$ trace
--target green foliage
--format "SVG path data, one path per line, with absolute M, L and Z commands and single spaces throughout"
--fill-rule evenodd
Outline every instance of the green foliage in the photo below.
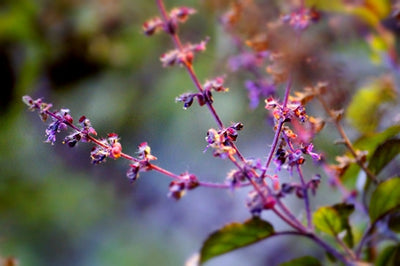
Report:
M 394 125 L 389 127 L 381 132 L 369 134 L 368 136 L 363 136 L 356 141 L 355 141 L 353 145 L 356 149 L 368 152 L 367 153 L 367 160 L 372 163 L 371 157 L 375 152 L 378 146 L 392 138 L 396 136 L 400 133 L 400 125 Z M 350 165 L 350 166 L 342 177 L 342 180 L 350 187 L 354 187 L 360 168 L 356 163 Z
M 352 229 L 350 225 L 349 220 L 350 215 L 354 212 L 354 205 L 351 204 L 341 203 L 333 206 L 332 206 L 339 214 L 343 228 L 346 232 L 346 234 L 344 238 L 344 240 L 349 247 L 353 247 L 354 245 L 354 239 Z
M 369 160 L 368 168 L 370 169 L 373 174 L 378 175 L 384 167 L 392 161 L 400 152 L 400 139 L 388 139 L 377 147 L 373 153 Z M 369 193 L 371 189 L 371 180 L 368 179 L 364 187 L 365 193 Z M 383 180 L 389 177 L 381 177 L 380 180 Z
M 354 147 L 360 150 L 363 150 L 368 152 L 367 156 L 371 156 L 374 151 L 377 147 L 379 145 L 385 141 L 389 139 L 394 137 L 400 133 L 400 125 L 393 125 L 380 132 L 376 133 L 369 134 L 368 136 L 363 136 L 354 142 Z
M 281 263 L 280 266 L 320 266 L 322 265 L 319 260 L 313 257 L 309 256 L 305 256 L 303 257 L 297 258 L 284 263 Z
M 395 212 L 391 214 L 390 213 L 389 218 L 388 225 L 391 230 L 397 233 L 400 233 L 400 212 Z
M 332 0 L 328 1 L 322 0 L 307 0 L 306 2 L 308 6 L 313 6 L 321 10 L 324 10 L 330 12 L 335 12 L 353 15 L 357 17 L 366 23 L 372 26 L 376 26 L 379 22 L 389 14 L 390 10 L 390 0 L 379 0 L 381 1 L 369 0 L 363 1 L 362 4 L 353 4 L 350 2 L 339 0 Z
M 136 135 L 145 135 L 157 142 L 161 157 L 171 158 L 173 168 L 179 168 L 175 154 L 186 158 L 189 150 L 202 150 L 205 142 L 198 144 L 200 148 L 183 144 L 197 142 L 197 133 L 204 138 L 203 126 L 213 119 L 199 112 L 197 124 L 193 126 L 193 111 L 173 112 L 182 109 L 171 103 L 188 85 L 189 78 L 181 71 L 170 70 L 160 73 L 157 57 L 173 47 L 163 43 L 165 36 L 150 40 L 140 34 L 141 22 L 157 12 L 153 1 L 138 1 L 132 6 L 131 1 L 103 1 L 123 4 L 114 10 L 91 2 L 57 0 L 53 1 L 8 0 L 6 5 L 0 4 L 0 40 L 9 50 L 5 54 L 10 57 L 16 76 L 12 102 L 27 92 L 51 94 L 56 103 L 61 101 L 75 113 L 89 115 L 103 129 L 121 131 L 130 153 L 138 142 Z M 65 164 L 60 162 L 57 156 L 49 155 L 48 147 L 40 148 L 34 142 L 38 137 L 27 131 L 30 122 L 17 120 L 18 115 L 26 117 L 17 104 L 12 103 L 9 114 L 1 117 L 0 143 L 2 148 L 0 163 L 2 174 L 0 185 L 1 236 L 1 253 L 14 254 L 23 264 L 35 265 L 71 263 L 70 256 L 79 258 L 76 263 L 91 265 L 125 264 L 129 265 L 154 264 L 176 265 L 181 251 L 173 245 L 166 248 L 167 237 L 163 228 L 169 226 L 174 235 L 182 234 L 183 222 L 169 222 L 170 208 L 166 216 L 156 216 L 158 204 L 158 197 L 152 192 L 137 186 L 133 189 L 125 183 L 113 193 L 119 182 L 91 179 L 102 170 L 92 175 L 76 174 L 75 169 L 81 170 L 88 165 L 81 157 L 69 158 Z M 396 97 L 396 86 L 384 76 L 367 83 L 356 91 L 346 114 L 348 119 L 362 136 L 354 145 L 356 149 L 368 152 L 367 157 L 368 168 L 382 180 L 389 179 L 376 186 L 369 181 L 361 193 L 369 204 L 370 223 L 374 223 L 387 216 L 389 228 L 396 233 L 400 232 L 400 207 L 399 177 L 382 176 L 383 170 L 400 153 L 399 125 L 392 126 L 380 132 L 383 119 L 388 118 L 384 110 Z M 381 60 L 394 44 L 393 33 L 380 25 L 390 12 L 390 0 L 365 0 L 357 7 L 344 0 L 306 0 L 307 5 L 326 12 L 328 20 L 331 13 L 350 15 L 369 26 L 368 36 L 359 38 L 350 51 L 361 50 L 362 43 L 368 43 L 375 56 Z M 270 223 L 258 218 L 253 218 L 243 223 L 232 223 L 211 234 L 204 243 L 201 251 L 200 262 L 204 263 L 212 258 L 252 244 L 278 234 Z M 357 238 L 352 237 L 362 226 L 348 222 L 354 210 L 354 205 L 342 203 L 319 208 L 313 214 L 312 222 L 316 229 L 336 238 L 345 233 L 343 240 L 350 249 L 357 245 Z M 71 55 L 70 51 L 101 66 L 100 72 L 91 74 L 62 86 L 54 85 L 48 74 L 55 62 L 61 63 Z M 220 101 L 216 95 L 215 105 L 226 122 L 242 116 L 252 120 L 243 103 L 244 89 L 234 83 L 231 87 L 235 99 Z M 205 55 L 196 59 L 196 69 L 202 80 L 216 69 L 219 75 L 222 65 L 210 63 L 218 55 L 210 45 Z M 376 265 L 398 265 L 400 245 L 390 245 L 378 254 Z M 213 21 L 209 17 L 184 26 L 187 33 L 196 37 L 183 40 L 196 41 L 200 30 Z M 353 190 L 361 167 L 353 163 L 341 179 Z M 322 265 L 315 257 L 305 256 L 286 262 L 281 265 Z M 226 52 L 231 49 L 227 36 L 218 31 L 215 37 L 211 32 L 211 45 L 215 42 Z M 364 65 L 359 68 L 355 59 L 349 70 L 356 66 L 356 78 L 365 81 Z M 120 178 L 126 170 L 106 168 L 105 175 Z M 245 137 L 252 140 L 259 133 L 246 123 Z M 304 33 L 304 43 L 309 44 L 319 26 Z M 335 33 L 333 18 L 329 23 L 333 31 L 326 34 L 333 43 Z M 203 174 L 221 178 L 213 166 Z M 126 200 L 126 195 L 135 189 L 133 195 L 140 200 L 134 202 Z M 381 73 L 387 69 L 369 67 L 367 73 Z M 185 236 L 185 240 L 179 239 L 180 249 L 187 243 L 195 242 Z M 305 236 L 318 233 L 300 229 L 295 232 Z M 335 62 L 320 60 L 334 70 Z M 170 147 L 179 147 L 179 151 L 172 156 Z M 260 108 L 260 120 L 265 118 L 265 110 Z M 57 257 L 50 264 L 45 260 L 53 255 Z M 162 182 L 157 181 L 148 185 L 152 189 Z M 58 250 L 65 251 L 64 258 L 59 258 Z M 326 159 L 335 156 L 325 150 Z M 348 51 L 340 55 L 347 58 L 351 55 Z M 328 258 L 339 259 L 327 251 Z M 257 129 L 265 125 L 257 120 Z M 192 123 L 182 123 L 182 116 Z M 326 195 L 327 200 L 332 201 L 334 196 Z M 56 154 L 65 154 L 61 147 Z M 140 223 L 145 225 L 141 228 L 133 228 Z M 122 216 L 119 207 L 127 212 Z M 317 38 L 327 38 L 317 33 Z M 322 178 L 321 185 L 325 185 L 326 180 Z M 307 55 L 305 47 L 300 51 Z M 153 228 L 161 228 L 156 234 Z M 327 47 L 327 56 L 332 51 Z M 336 72 L 345 72 L 345 67 Z M 260 154 L 265 155 L 264 147 Z M 261 76 L 265 75 L 263 67 Z
M 376 263 L 374 264 L 377 266 L 397 266 L 400 260 L 400 245 L 398 244 L 396 245 L 391 245 L 387 247 L 380 253 Z
M 375 191 L 373 193 L 370 201 L 369 210 L 369 215 L 372 223 L 375 223 L 385 215 L 391 212 L 398 211 L 400 204 L 400 177 L 394 177 L 379 184 Z
M 335 237 L 336 236 L 343 231 L 346 230 L 346 241 L 350 246 L 353 245 L 353 239 L 350 225 L 349 224 L 348 219 L 351 214 L 354 210 L 354 206 L 347 204 L 336 204 L 338 205 L 319 207 L 313 214 L 313 222 L 316 228 L 321 231 Z
M 378 175 L 384 167 L 394 159 L 400 152 L 400 139 L 389 139 L 377 147 L 370 160 L 368 167 L 374 174 Z
M 363 134 L 369 134 L 375 132 L 378 126 L 383 113 L 381 106 L 385 103 L 393 101 L 396 95 L 394 86 L 391 81 L 386 78 L 382 78 L 373 81 L 367 84 L 356 92 L 348 108 L 346 113 L 353 126 Z
M 274 230 L 271 224 L 259 218 L 255 217 L 243 223 L 234 223 L 227 225 L 211 234 L 203 244 L 201 251 L 200 263 L 203 263 L 212 258 L 226 253 L 252 244 L 267 238 L 274 234 Z

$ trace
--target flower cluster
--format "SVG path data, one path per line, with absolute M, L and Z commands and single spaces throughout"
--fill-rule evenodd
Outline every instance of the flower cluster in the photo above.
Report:
M 175 8 L 170 11 L 169 14 L 165 14 L 163 18 L 156 17 L 147 21 L 143 24 L 143 32 L 148 36 L 152 35 L 162 29 L 166 32 L 172 35 L 176 34 L 177 29 L 179 23 L 184 23 L 188 18 L 191 14 L 197 13 L 195 9 L 187 7 L 178 7 L 180 8 Z M 176 64 L 181 65 L 191 65 L 194 58 L 194 54 L 205 50 L 208 38 L 196 44 L 189 43 L 183 46 L 181 46 L 162 55 L 160 59 L 164 67 L 171 66 Z
M 162 63 L 164 67 L 176 65 L 175 64 L 181 65 L 185 65 L 186 64 L 191 65 L 193 61 L 194 57 L 194 54 L 200 52 L 204 51 L 206 49 L 206 45 L 208 41 L 208 37 L 206 39 L 196 44 L 193 44 L 189 43 L 183 46 L 182 49 L 175 49 L 161 55 L 160 60 Z
M 306 29 L 310 26 L 311 23 L 313 23 L 317 22 L 320 18 L 320 14 L 316 9 L 312 8 L 311 9 L 305 8 L 301 8 L 289 14 L 285 15 L 282 16 L 282 20 L 285 24 L 286 23 L 298 31 L 302 31 Z
M 72 122 L 72 118 L 69 114 L 70 110 L 68 109 L 62 109 L 54 114 L 58 117 L 52 117 L 53 122 L 49 124 L 49 125 L 45 131 L 45 134 L 47 138 L 45 142 L 50 143 L 51 143 L 53 146 L 56 140 L 56 134 L 61 132 L 62 131 L 67 129 L 68 127 L 66 123 L 71 122 Z
M 142 142 L 138 147 L 138 161 L 137 161 L 132 164 L 130 164 L 130 166 L 126 174 L 127 178 L 133 182 L 136 181 L 139 176 L 139 172 L 141 172 L 150 171 L 151 169 L 150 161 L 158 159 L 153 155 L 151 153 L 151 149 L 147 142 Z
M 179 23 L 184 23 L 188 19 L 189 15 L 196 13 L 196 10 L 192 8 L 186 7 L 178 7 L 180 8 L 175 8 L 170 11 L 169 14 L 169 19 L 166 24 L 160 17 L 156 17 L 147 21 L 143 24 L 143 32 L 147 35 L 152 35 L 162 29 L 173 35 L 176 31 L 178 22 Z
M 76 130 L 71 134 L 65 137 L 63 141 L 63 144 L 68 144 L 69 147 L 73 147 L 80 141 L 85 142 L 89 142 L 88 136 L 90 135 L 97 136 L 97 132 L 95 130 L 92 126 L 90 120 L 84 116 L 83 116 L 79 119 L 80 129 Z
M 315 162 L 321 160 L 321 155 L 313 151 L 314 147 L 312 143 L 305 144 L 301 143 L 295 147 L 296 140 L 298 137 L 293 131 L 286 127 L 283 127 L 282 132 L 283 136 L 277 148 L 275 153 L 274 162 L 277 166 L 276 171 L 281 171 L 282 166 L 286 166 L 290 173 L 292 173 L 294 167 L 304 164 L 305 160 L 304 155 L 306 154 L 310 156 Z
M 304 105 L 303 105 L 299 102 L 295 101 L 291 101 L 286 104 L 286 106 L 278 102 L 278 101 L 271 97 L 270 97 L 265 100 L 266 105 L 265 106 L 266 109 L 274 111 L 272 113 L 276 122 L 289 122 L 295 117 L 301 121 L 301 122 L 305 122 L 307 118 Z
M 110 133 L 106 139 L 100 139 L 99 142 L 103 145 L 97 145 L 92 148 L 90 155 L 93 164 L 98 164 L 104 162 L 107 157 L 109 157 L 115 159 L 121 157 L 122 149 L 122 147 L 119 141 L 118 135 L 115 133 Z
M 320 14 L 316 9 L 307 7 L 306 1 L 300 1 L 300 5 L 291 13 L 280 17 L 279 21 L 270 22 L 264 32 L 253 31 L 243 43 L 249 47 L 250 51 L 241 46 L 239 55 L 229 58 L 229 65 L 232 71 L 245 70 L 252 74 L 252 78 L 246 78 L 245 85 L 247 89 L 251 107 L 256 108 L 261 99 L 265 99 L 265 108 L 271 112 L 274 122 L 274 136 L 264 163 L 260 158 L 250 159 L 242 155 L 236 144 L 238 132 L 243 129 L 243 124 L 238 122 L 226 127 L 215 110 L 213 92 L 225 92 L 229 90 L 224 85 L 224 77 L 219 77 L 200 83 L 192 65 L 195 54 L 205 50 L 208 38 L 196 44 L 187 43 L 183 45 L 178 34 L 178 23 L 184 23 L 196 10 L 186 7 L 174 8 L 167 13 L 162 0 L 156 0 L 161 15 L 143 23 L 143 30 L 146 35 L 152 35 L 162 30 L 172 38 L 175 47 L 160 57 L 163 67 L 181 65 L 188 73 L 197 91 L 184 93 L 176 98 L 176 102 L 182 102 L 184 109 L 190 108 L 196 99 L 200 106 L 206 105 L 218 127 L 208 129 L 205 139 L 207 143 L 206 150 L 211 147 L 213 156 L 229 160 L 236 167 L 229 171 L 224 182 L 212 183 L 200 181 L 196 175 L 186 172 L 179 174 L 172 173 L 151 162 L 158 159 L 151 153 L 151 147 L 145 141 L 138 146 L 137 156 L 133 157 L 123 153 L 119 136 L 115 133 L 108 134 L 106 138 L 97 138 L 97 132 L 92 126 L 90 120 L 83 116 L 79 119 L 79 124 L 75 125 L 69 109 L 51 110 L 52 105 L 25 95 L 23 99 L 31 111 L 38 111 L 41 118 L 45 122 L 50 116 L 52 121 L 45 130 L 46 142 L 54 144 L 58 133 L 69 128 L 73 131 L 62 142 L 72 148 L 80 142 L 88 142 L 95 144 L 90 153 L 92 164 L 100 164 L 108 158 L 116 159 L 123 158 L 131 161 L 126 176 L 132 182 L 139 178 L 139 173 L 153 170 L 173 179 L 169 184 L 169 197 L 179 200 L 189 191 L 201 186 L 212 188 L 235 190 L 244 187 L 249 187 L 246 204 L 254 218 L 248 223 L 225 227 L 208 238 L 214 243 L 201 250 L 212 249 L 215 243 L 220 248 L 226 244 L 224 238 L 227 230 L 230 238 L 243 234 L 243 230 L 255 230 L 255 238 L 250 234 L 245 237 L 250 239 L 239 244 L 238 248 L 268 237 L 284 234 L 301 235 L 310 239 L 346 265 L 360 264 L 364 244 L 374 237 L 375 229 L 387 214 L 398 215 L 399 198 L 391 186 L 378 187 L 372 194 L 380 200 L 370 200 L 375 206 L 369 209 L 364 201 L 367 195 L 360 201 L 356 190 L 349 192 L 340 179 L 349 167 L 356 164 L 377 184 L 379 171 L 397 155 L 400 139 L 395 139 L 375 149 L 376 157 L 372 162 L 367 155 L 367 151 L 360 151 L 353 146 L 339 123 L 345 112 L 331 110 L 323 97 L 327 87 L 327 82 L 321 82 L 313 87 L 307 87 L 302 91 L 293 91 L 292 85 L 297 82 L 296 66 L 300 63 L 307 63 L 305 58 L 292 52 L 304 31 L 313 23 L 320 19 Z M 340 143 L 345 144 L 350 153 L 343 156 L 336 157 L 337 165 L 327 165 L 322 155 L 314 151 L 313 137 L 324 127 L 324 120 L 306 114 L 306 104 L 316 97 L 342 136 Z M 331 183 L 340 189 L 344 199 L 343 203 L 320 208 L 313 213 L 309 196 L 315 195 L 321 182 L 320 174 L 306 176 L 303 172 L 303 166 L 309 157 L 323 168 L 331 178 Z M 363 236 L 357 249 L 353 251 L 353 240 L 351 234 L 352 229 L 348 219 L 356 204 L 369 219 L 369 228 Z M 264 209 L 273 212 L 289 226 L 290 230 L 274 233 L 273 226 L 259 217 Z M 299 220 L 297 216 L 282 200 L 289 195 L 297 197 L 304 203 L 305 221 Z M 296 33 L 295 41 L 281 48 L 282 42 L 271 40 L 270 28 L 275 28 L 277 34 L 280 29 L 286 28 L 291 34 Z M 233 4 L 233 10 L 221 21 L 229 25 L 225 28 L 230 31 L 241 16 L 244 5 L 240 0 Z M 339 249 L 320 237 L 316 229 L 328 234 L 336 241 Z M 290 182 L 282 183 L 278 175 L 282 169 L 287 169 L 292 178 Z M 368 10 L 356 11 L 378 17 L 373 1 L 368 1 Z M 277 100 L 275 93 L 284 84 L 284 101 Z M 395 133 L 391 132 L 380 135 L 371 142 L 379 142 L 387 135 L 399 133 L 400 129 L 393 129 Z M 396 146 L 386 157 L 378 154 L 392 146 Z M 381 33 L 386 33 L 383 27 L 377 26 L 373 29 Z M 306 264 L 310 261 L 308 257 L 298 260 Z M 399 179 L 392 178 L 394 184 L 399 186 Z M 389 193 L 395 193 L 394 197 L 384 198 Z M 271 163 L 275 163 L 276 168 L 270 169 Z M 344 239 L 340 236 L 343 232 L 347 234 Z M 388 253 L 400 248 L 395 246 Z M 236 44 L 241 39 L 235 36 Z M 293 181 L 294 174 L 299 179 Z M 254 1 L 243 1 L 247 4 Z M 347 205 L 348 201 L 355 205 Z
M 178 200 L 183 196 L 184 196 L 187 190 L 191 190 L 199 186 L 199 182 L 196 176 L 192 174 L 186 173 L 184 173 L 180 175 L 180 179 L 178 180 L 174 180 L 170 183 L 169 188 L 169 197 L 171 197 L 177 200 Z
M 269 96 L 274 94 L 276 90 L 276 86 L 270 77 L 266 77 L 260 73 L 259 68 L 262 67 L 266 59 L 270 53 L 266 51 L 248 51 L 246 50 L 237 55 L 230 57 L 228 64 L 229 68 L 233 71 L 236 72 L 240 70 L 245 70 L 253 74 L 254 78 L 252 79 L 247 79 L 245 82 L 245 86 L 248 92 L 248 97 L 250 101 L 249 105 L 253 109 L 257 107 L 261 99 L 267 98 Z
M 224 80 L 222 77 L 218 77 L 212 80 L 208 80 L 204 83 L 202 92 L 194 93 L 186 93 L 182 94 L 176 98 L 176 102 L 183 102 L 184 106 L 184 109 L 186 109 L 192 105 L 195 98 L 197 98 L 197 100 L 200 106 L 202 106 L 207 103 L 213 103 L 212 91 L 221 92 L 225 92 L 229 89 L 223 86 Z
M 276 202 L 276 197 L 270 193 L 268 189 L 264 187 L 261 191 L 253 190 L 248 193 L 247 201 L 246 202 L 247 206 L 252 214 L 255 216 L 259 216 L 263 210 L 267 210 L 271 209 L 275 206 Z
M 238 169 L 233 169 L 228 173 L 226 178 L 226 182 L 232 190 L 243 186 L 244 182 L 247 180 L 255 180 L 258 182 L 262 181 L 261 180 L 257 174 L 258 169 L 259 170 L 264 170 L 265 168 L 263 167 L 260 159 L 248 159 L 242 167 Z
M 45 122 L 49 116 L 47 112 L 48 111 L 51 109 L 52 105 L 53 104 L 46 103 L 40 98 L 33 100 L 30 96 L 26 95 L 22 97 L 23 102 L 28 106 L 29 110 L 33 112 L 34 111 L 39 110 L 39 114 L 42 121 Z
M 294 183 L 283 183 L 280 192 L 278 196 L 282 197 L 286 195 L 291 194 L 294 192 L 298 198 L 304 198 L 304 188 L 302 184 Z M 306 186 L 306 190 L 309 188 L 314 196 L 318 187 L 321 181 L 321 176 L 317 174 L 312 179 L 307 182 Z
M 38 110 L 43 121 L 47 120 L 49 116 L 52 118 L 53 122 L 49 124 L 45 131 L 46 138 L 46 142 L 54 144 L 56 140 L 56 135 L 62 131 L 71 128 L 73 132 L 66 136 L 62 142 L 70 147 L 75 147 L 78 142 L 92 142 L 96 144 L 92 149 L 90 153 L 90 157 L 93 164 L 98 164 L 104 162 L 107 157 L 110 157 L 114 159 L 121 157 L 122 151 L 122 147 L 119 141 L 119 136 L 115 133 L 110 133 L 106 139 L 99 139 L 93 138 L 98 135 L 96 131 L 92 126 L 90 120 L 84 116 L 81 116 L 79 120 L 79 126 L 76 126 L 73 122 L 73 118 L 70 114 L 70 110 L 65 108 L 58 111 L 51 111 L 52 104 L 44 103 L 41 98 L 34 100 L 29 96 L 24 96 L 23 101 L 28 105 L 30 110 L 33 111 Z
M 216 157 L 225 158 L 232 157 L 236 152 L 234 148 L 230 144 L 232 141 L 236 141 L 238 135 L 238 131 L 240 131 L 243 127 L 242 123 L 239 122 L 234 124 L 227 128 L 221 130 L 217 130 L 212 128 L 208 130 L 206 140 L 208 143 L 207 148 L 209 147 L 213 148 L 213 155 Z

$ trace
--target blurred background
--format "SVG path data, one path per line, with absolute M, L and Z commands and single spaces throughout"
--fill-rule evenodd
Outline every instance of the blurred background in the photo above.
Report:
M 57 108 L 69 108 L 76 122 L 81 115 L 88 116 L 100 137 L 112 132 L 119 133 L 124 152 L 134 155 L 138 144 L 146 140 L 158 158 L 157 164 L 177 174 L 187 171 L 194 173 L 202 180 L 223 182 L 228 171 L 233 167 L 229 162 L 212 157 L 211 151 L 203 152 L 206 146 L 204 139 L 207 130 L 216 125 L 206 109 L 194 105 L 186 111 L 174 98 L 182 93 L 195 90 L 187 74 L 179 67 L 163 69 L 159 61 L 159 55 L 173 48 L 168 36 L 161 34 L 148 38 L 141 33 L 142 22 L 158 14 L 155 1 L 104 0 L 1 0 L 0 5 L 0 69 L 1 73 L 0 118 L 0 258 L 14 258 L 22 265 L 183 265 L 188 258 L 198 251 L 209 233 L 232 221 L 243 221 L 250 217 L 244 202 L 247 191 L 235 192 L 200 188 L 189 193 L 178 202 L 167 197 L 170 179 L 155 173 L 142 173 L 137 183 L 131 184 L 125 176 L 129 162 L 109 159 L 105 164 L 95 166 L 90 163 L 89 153 L 92 145 L 81 143 L 73 149 L 61 144 L 62 134 L 54 146 L 44 143 L 46 125 L 42 123 L 36 113 L 30 113 L 20 99 L 26 93 L 35 98 L 42 97 Z M 243 82 L 245 78 L 229 70 L 226 61 L 236 48 L 218 22 L 219 16 L 229 1 L 187 1 L 166 1 L 166 6 L 187 5 L 199 10 L 180 28 L 183 41 L 199 42 L 207 36 L 211 37 L 207 50 L 196 58 L 195 67 L 201 81 L 226 73 L 228 93 L 215 95 L 215 106 L 225 124 L 240 121 L 246 125 L 238 140 L 238 146 L 246 157 L 265 158 L 273 131 L 263 105 L 251 110 Z M 367 75 L 385 73 L 386 69 L 369 63 L 370 51 L 365 41 L 348 27 L 329 35 L 318 35 L 329 24 L 325 22 L 310 36 L 327 45 L 335 72 L 340 74 L 339 106 L 349 101 L 341 92 L 348 92 Z M 273 265 L 299 255 L 312 254 L 319 257 L 324 253 L 311 242 L 282 237 L 266 241 L 210 261 L 207 265 L 250 265 Z M 319 150 L 324 150 L 331 159 L 342 151 L 341 147 L 329 145 L 337 135 L 329 128 L 316 141 Z M 321 205 L 338 200 L 338 195 L 323 188 L 317 201 Z M 257 1 L 274 16 L 278 16 L 276 1 Z M 349 18 L 342 15 L 339 26 L 358 24 Z M 263 216 L 279 228 L 285 227 L 267 213 Z M 288 256 L 277 256 L 284 249 Z M 315 107 L 312 111 L 321 113 L 321 108 Z M 310 175 L 316 172 L 311 163 Z

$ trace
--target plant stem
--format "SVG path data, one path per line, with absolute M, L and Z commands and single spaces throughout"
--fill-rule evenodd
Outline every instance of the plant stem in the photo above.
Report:
M 263 170 L 261 174 L 262 179 L 263 178 L 268 169 L 272 159 L 274 153 L 277 146 L 284 122 L 280 120 L 276 129 L 272 144 L 265 164 L 265 168 Z M 284 100 L 283 105 L 284 109 L 287 105 L 288 100 L 290 92 L 292 85 L 292 74 L 289 74 L 289 78 L 286 86 Z
M 350 140 L 346 134 L 341 124 L 340 123 L 338 118 L 336 118 L 334 113 L 330 109 L 328 106 L 327 102 L 323 99 L 322 95 L 317 94 L 318 99 L 323 107 L 326 113 L 329 115 L 343 140 L 345 145 L 356 161 L 356 162 L 372 181 L 377 185 L 378 181 L 375 175 L 365 166 L 364 162 L 362 162 L 357 154 L 357 153 Z
M 195 86 L 200 93 L 204 92 L 203 86 L 201 84 L 197 76 L 193 67 L 192 63 L 185 61 L 183 64 Z M 212 116 L 218 125 L 219 129 L 224 129 L 225 127 L 222 121 L 216 111 L 213 105 L 210 101 L 206 101 L 206 104 Z M 165 7 L 163 0 L 157 0 L 157 5 L 161 15 L 164 23 L 168 23 L 170 19 Z M 177 49 L 182 52 L 184 49 L 181 41 L 178 34 L 175 32 L 170 34 Z M 241 153 L 233 142 L 229 140 L 229 144 L 234 148 L 239 159 L 243 162 L 245 162 L 244 156 Z

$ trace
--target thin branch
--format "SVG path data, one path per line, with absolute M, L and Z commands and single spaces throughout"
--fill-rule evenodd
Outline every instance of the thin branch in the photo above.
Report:
M 317 97 L 324 109 L 327 114 L 329 115 L 343 140 L 345 145 L 354 158 L 356 162 L 372 181 L 376 184 L 378 183 L 377 177 L 372 173 L 360 159 L 355 149 L 350 140 L 346 134 L 343 128 L 338 119 L 330 108 L 329 108 L 327 103 L 322 96 L 323 95 L 318 95 Z

